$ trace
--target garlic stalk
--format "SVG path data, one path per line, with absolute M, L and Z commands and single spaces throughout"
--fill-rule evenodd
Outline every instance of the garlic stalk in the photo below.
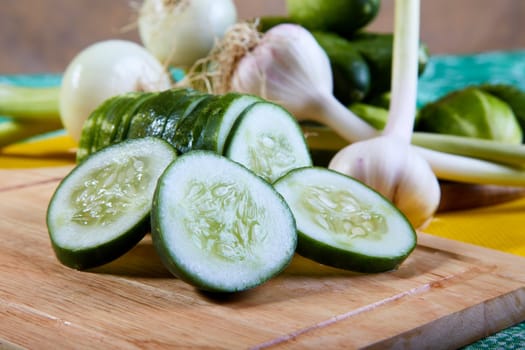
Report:
M 329 168 L 349 175 L 367 184 L 392 201 L 405 215 L 415 228 L 423 228 L 430 220 L 439 206 L 440 198 L 440 188 L 438 180 L 427 162 L 410 144 L 416 110 L 417 80 L 417 63 L 419 20 L 419 0 L 396 0 L 394 37 L 392 87 L 392 98 L 387 123 L 381 136 L 354 143 L 341 149 L 330 162 Z
M 283 105 L 299 120 L 307 120 L 316 121 L 326 125 L 341 133 L 345 139 L 355 140 L 374 136 L 378 132 L 369 125 L 356 116 L 344 106 L 337 101 L 332 92 L 333 83 L 329 60 L 326 54 L 320 47 L 314 37 L 305 28 L 291 24 L 283 24 L 269 30 L 250 54 L 246 55 L 239 63 L 231 79 L 231 86 L 233 90 L 247 92 L 259 95 Z

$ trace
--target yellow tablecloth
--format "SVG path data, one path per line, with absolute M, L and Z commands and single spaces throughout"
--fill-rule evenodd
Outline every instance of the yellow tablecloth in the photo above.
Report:
M 430 234 L 474 244 L 518 255 L 525 257 L 525 198 L 502 204 L 462 211 L 438 213 L 425 231 Z M 8 147 L 0 151 L 0 169 L 25 169 L 39 167 L 50 167 L 74 164 L 75 158 L 74 152 L 75 142 L 67 136 L 60 135 L 53 137 L 19 144 Z

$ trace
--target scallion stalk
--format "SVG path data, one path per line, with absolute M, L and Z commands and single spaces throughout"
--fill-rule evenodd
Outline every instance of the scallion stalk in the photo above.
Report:
M 31 122 L 60 122 L 59 103 L 59 99 L 60 87 L 29 87 L 4 84 L 0 84 L 0 115 L 9 117 L 18 121 Z

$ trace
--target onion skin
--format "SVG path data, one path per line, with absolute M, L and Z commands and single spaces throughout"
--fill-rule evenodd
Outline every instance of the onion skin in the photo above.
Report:
M 96 43 L 84 49 L 73 59 L 64 72 L 59 95 L 59 108 L 61 120 L 68 134 L 76 141 L 80 140 L 81 130 L 84 122 L 95 108 L 99 106 L 104 100 L 116 95 L 133 91 L 160 91 L 170 88 L 171 82 L 169 75 L 159 61 L 155 58 L 141 46 L 131 41 L 119 40 L 109 40 Z
M 138 23 L 139 34 L 142 42 L 146 48 L 150 52 L 164 65 L 183 68 L 187 68 L 193 65 L 198 59 L 203 58 L 210 52 L 216 40 L 221 38 L 229 27 L 237 21 L 237 10 L 232 0 L 181 0 L 177 1 L 157 0 L 145 0 L 140 9 Z

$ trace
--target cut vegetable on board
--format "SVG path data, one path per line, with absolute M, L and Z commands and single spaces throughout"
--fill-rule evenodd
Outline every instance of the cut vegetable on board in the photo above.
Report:
M 148 137 L 126 141 L 106 148 L 92 155 L 72 170 L 59 184 L 49 203 L 47 214 L 47 225 L 52 246 L 59 261 L 69 267 L 82 270 L 106 264 L 124 254 L 139 242 L 150 230 L 149 216 L 151 211 L 153 195 L 158 179 L 164 170 L 177 156 L 171 145 L 161 139 Z
M 415 247 L 417 239 L 415 231 L 405 216 L 387 199 L 371 188 L 352 178 L 325 168 L 312 167 L 293 170 L 278 180 L 275 184 L 277 191 L 282 194 L 292 211 L 297 222 L 298 236 L 297 253 L 323 264 L 364 273 L 375 273 L 396 269 Z
M 294 217 L 286 203 L 270 184 L 239 164 L 210 151 L 189 151 L 170 165 L 160 179 L 155 195 L 152 212 L 152 239 L 156 250 L 167 268 L 175 275 L 200 289 L 218 292 L 232 292 L 246 290 L 261 284 L 282 271 L 290 262 L 295 252 L 297 237 Z
M 103 147 L 123 140 L 149 136 L 161 137 L 168 142 L 181 154 L 197 149 L 208 150 L 223 154 L 247 167 L 270 182 L 294 168 L 312 165 L 310 154 L 302 131 L 294 117 L 282 107 L 253 95 L 232 92 L 221 95 L 213 95 L 187 88 L 177 88 L 160 92 L 142 93 L 130 93 L 112 98 L 106 101 L 90 115 L 83 128 L 76 159 L 81 162 L 89 155 L 95 153 Z

